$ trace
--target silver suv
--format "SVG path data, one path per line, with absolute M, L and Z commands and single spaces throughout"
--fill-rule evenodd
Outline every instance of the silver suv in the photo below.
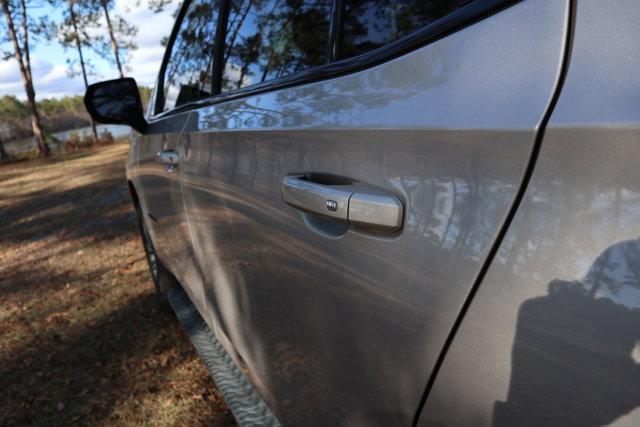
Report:
M 518 425 L 640 425 L 640 8 L 637 0 L 397 0 L 186 0 L 178 15 L 146 116 L 133 79 L 112 80 L 90 86 L 84 102 L 97 122 L 127 124 L 135 128 L 126 173 L 158 294 L 171 302 L 241 425 Z

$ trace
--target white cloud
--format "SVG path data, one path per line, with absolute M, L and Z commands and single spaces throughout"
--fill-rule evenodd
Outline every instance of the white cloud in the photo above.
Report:
M 68 78 L 66 64 L 55 64 L 48 59 L 34 56 L 31 61 L 32 72 L 37 99 L 42 99 L 52 97 L 61 97 L 67 95 L 72 95 L 84 93 L 84 87 L 81 78 Z M 5 95 L 14 95 L 21 99 L 26 99 L 24 88 L 20 71 L 16 60 L 12 58 L 7 61 L 0 62 L 0 96 Z
M 0 62 L 0 89 L 4 85 L 14 83 L 16 79 L 16 75 L 19 79 L 19 73 L 18 66 L 17 62 L 12 59 L 8 60 L 9 61 Z
M 56 64 L 47 74 L 40 77 L 34 74 L 34 83 L 38 99 L 49 98 L 53 97 L 58 98 L 67 95 L 74 95 L 83 94 L 85 89 L 82 79 L 78 76 L 70 78 L 67 73 L 67 66 L 62 64 Z
M 241 75 L 241 69 L 237 64 L 227 63 L 225 67 L 224 73 L 232 83 L 236 84 Z M 251 76 L 246 75 L 242 77 L 242 82 L 241 87 L 248 86 L 252 84 Z
M 153 86 L 157 77 L 165 48 L 161 46 L 156 47 L 140 48 L 132 52 L 129 61 L 130 75 L 135 78 L 139 85 L 148 86 Z
M 17 61 L 13 58 L 8 59 L 10 60 L 0 62 L 0 88 L 4 84 L 16 84 L 14 83 L 22 84 L 21 76 Z M 32 73 L 35 75 L 44 75 L 48 73 L 52 70 L 53 66 L 51 62 L 37 58 L 35 58 L 31 61 Z
M 55 64 L 47 60 L 41 59 L 36 57 L 32 59 L 32 72 L 34 79 L 35 88 L 39 99 L 50 97 L 58 97 L 67 94 L 75 94 L 80 93 L 84 90 L 82 84 L 78 85 L 76 81 L 68 78 L 65 65 Z M 0 95 L 15 95 L 24 100 L 24 88 L 21 76 L 17 62 L 12 59 L 0 63 Z
M 20 77 L 18 67 L 16 62 L 12 60 L 13 61 L 7 61 L 0 63 L 0 94 L 4 94 L 9 91 L 17 84 L 15 83 L 20 83 Z
M 140 11 L 133 11 L 127 14 L 123 12 L 119 12 L 138 27 L 138 32 L 136 36 L 136 43 L 139 48 L 152 47 L 156 47 L 160 45 L 160 40 L 164 37 L 169 35 L 174 24 L 175 19 L 172 14 L 173 10 L 175 9 L 175 5 L 170 5 L 161 13 L 155 14 L 147 9 Z

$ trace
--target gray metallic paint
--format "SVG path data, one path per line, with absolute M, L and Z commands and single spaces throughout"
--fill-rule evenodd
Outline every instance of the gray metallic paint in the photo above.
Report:
M 180 179 L 181 167 L 178 163 L 171 172 L 167 172 L 164 165 L 157 162 L 157 155 L 164 150 L 175 150 L 181 157 L 183 154 L 180 133 L 189 117 L 189 113 L 183 113 L 150 123 L 146 134 L 135 136 L 137 155 L 135 166 L 129 165 L 128 175 L 136 190 L 145 216 L 143 219 L 146 223 L 158 256 L 162 261 L 164 266 L 178 278 L 198 309 L 206 310 L 194 255 L 185 212 Z
M 595 425 L 640 426 L 640 72 L 640 15 L 637 1 L 578 0 L 576 10 L 574 39 L 567 79 L 547 129 L 533 175 L 513 223 L 477 293 L 447 355 L 420 419 L 420 425 L 482 426 Z
M 557 82 L 567 21 L 567 1 L 531 0 L 518 4 L 439 41 L 393 61 L 348 76 L 218 104 L 193 111 L 185 121 L 185 143 L 180 145 L 174 126 L 160 134 L 141 138 L 136 184 L 147 207 L 165 209 L 154 228 L 155 238 L 165 248 L 161 258 L 187 288 L 197 307 L 283 423 L 298 425 L 352 424 L 410 424 L 428 378 L 454 320 L 512 202 L 530 154 L 539 125 Z M 304 216 L 284 204 L 279 193 L 280 179 L 293 173 L 321 173 L 338 183 L 344 178 L 399 194 L 407 203 L 403 229 L 399 235 L 365 233 Z M 151 159 L 160 148 L 175 148 L 184 155 L 177 174 L 163 177 Z M 168 199 L 162 188 L 178 189 L 181 184 L 187 216 L 174 192 Z

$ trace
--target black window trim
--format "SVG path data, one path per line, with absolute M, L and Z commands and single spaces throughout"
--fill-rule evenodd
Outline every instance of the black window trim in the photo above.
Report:
M 224 50 L 224 45 L 226 38 L 228 20 L 230 12 L 230 0 L 221 0 L 220 7 L 218 13 L 218 19 L 213 50 L 212 89 L 212 96 L 215 96 L 221 92 L 222 84 Z
M 330 30 L 329 41 L 327 51 L 327 59 L 328 63 L 332 63 L 336 61 L 340 47 L 342 34 L 342 22 L 344 14 L 344 0 L 334 0 L 333 5 L 332 13 L 329 25 L 330 25 Z
M 156 96 L 154 103 L 153 113 L 151 116 L 151 121 L 162 113 L 162 109 L 164 106 L 164 76 L 167 64 L 172 51 L 174 42 L 189 4 L 190 4 L 190 0 L 185 0 L 179 10 L 177 15 L 165 49 L 156 85 Z
M 233 100 L 309 83 L 330 79 L 367 69 L 404 55 L 447 36 L 522 1 L 523 0 L 476 0 L 414 32 L 393 42 L 379 48 L 348 59 L 334 60 L 340 45 L 340 30 L 334 30 L 334 26 L 341 28 L 343 0 L 334 0 L 333 10 L 330 25 L 330 35 L 327 49 L 331 52 L 329 63 L 277 79 L 226 92 L 218 92 L 211 96 L 176 107 L 170 110 L 160 112 L 151 116 L 149 122 L 152 123 L 172 115 Z M 164 85 L 164 72 L 177 32 L 190 1 L 185 0 L 178 15 L 162 62 L 158 84 L 154 113 L 163 107 Z M 218 47 L 220 33 L 226 33 L 226 24 L 223 30 L 216 33 L 215 54 L 221 56 L 224 50 Z M 222 66 L 221 62 L 216 68 L 213 78 L 215 82 L 221 82 Z M 221 5 L 229 10 L 228 2 L 233 0 L 222 0 Z M 218 24 L 222 20 L 219 12 Z M 217 57 L 215 63 L 220 62 Z

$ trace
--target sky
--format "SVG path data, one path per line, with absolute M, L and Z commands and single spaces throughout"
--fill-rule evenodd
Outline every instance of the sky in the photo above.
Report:
M 155 83 L 164 51 L 160 43 L 162 38 L 169 35 L 174 22 L 173 13 L 182 1 L 173 0 L 161 13 L 155 14 L 147 8 L 147 0 L 115 0 L 115 7 L 111 15 L 120 14 L 139 29 L 134 39 L 138 48 L 131 52 L 128 62 L 130 70 L 124 74 L 137 80 L 138 85 L 152 87 Z M 42 41 L 32 47 L 31 62 L 37 99 L 56 98 L 71 95 L 79 95 L 84 93 L 84 84 L 81 74 L 69 78 L 68 71 L 67 58 L 76 59 L 78 52 L 74 49 L 64 49 L 55 42 Z M 0 61 L 0 96 L 13 95 L 25 100 L 24 89 L 16 60 L 12 58 L 6 61 Z M 90 83 L 119 77 L 116 66 L 88 50 L 86 55 L 93 65 L 95 74 L 88 77 Z M 33 10 L 34 16 L 46 14 L 50 19 L 60 20 L 60 13 L 48 5 Z M 103 36 L 108 39 L 106 29 Z

